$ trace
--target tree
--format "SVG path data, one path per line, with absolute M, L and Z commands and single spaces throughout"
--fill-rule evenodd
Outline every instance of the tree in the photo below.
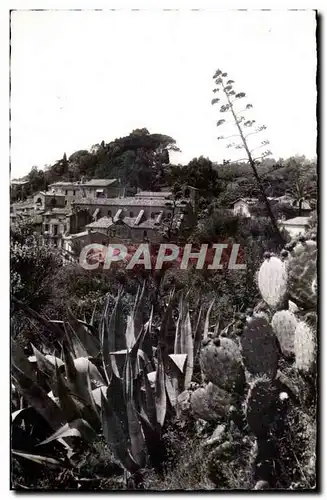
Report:
M 238 103 L 247 96 L 244 92 L 236 92 L 233 86 L 235 82 L 228 78 L 227 74 L 218 69 L 213 77 L 215 81 L 216 87 L 213 91 L 215 93 L 220 92 L 225 103 L 221 105 L 220 110 L 221 114 L 230 113 L 232 118 L 230 123 L 236 127 L 236 134 L 233 133 L 227 136 L 219 136 L 217 140 L 225 140 L 232 139 L 236 137 L 238 142 L 227 143 L 227 148 L 233 148 L 245 151 L 247 159 L 251 168 L 261 194 L 263 199 L 273 227 L 280 240 L 283 241 L 283 238 L 278 226 L 277 221 L 271 207 L 265 192 L 264 185 L 260 177 L 258 170 L 258 161 L 272 154 L 269 150 L 264 151 L 261 155 L 254 157 L 251 153 L 269 144 L 267 140 L 261 141 L 260 145 L 254 149 L 250 149 L 248 138 L 252 135 L 257 134 L 266 129 L 265 125 L 258 126 L 253 131 L 256 121 L 253 119 L 246 119 L 243 113 L 248 113 L 254 106 L 248 102 L 242 109 L 238 109 Z M 225 119 L 221 119 L 217 121 L 217 126 L 219 127 L 227 123 Z M 214 98 L 211 103 L 214 105 L 220 102 L 221 98 Z
M 315 168 L 313 164 L 308 162 L 305 158 L 297 157 L 299 158 L 294 157 L 287 160 L 286 167 L 288 171 L 288 181 L 286 187 L 286 193 L 293 197 L 299 210 L 299 215 L 302 215 L 302 206 L 304 201 L 317 196 L 317 177 Z
M 48 189 L 47 188 L 47 184 L 45 176 L 45 172 L 37 167 L 38 166 L 33 166 L 28 175 L 27 174 L 27 179 L 29 183 L 29 194 L 32 194 L 39 191 Z

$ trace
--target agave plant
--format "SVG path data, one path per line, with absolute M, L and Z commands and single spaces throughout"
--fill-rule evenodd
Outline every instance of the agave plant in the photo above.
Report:
M 120 290 L 110 311 L 111 298 L 107 296 L 98 331 L 94 328 L 93 321 L 89 324 L 76 318 L 70 310 L 67 322 L 53 322 L 16 302 L 20 306 L 54 335 L 53 354 L 44 354 L 32 344 L 33 356 L 27 357 L 16 342 L 12 339 L 12 377 L 14 387 L 23 398 L 26 405 L 16 409 L 12 416 L 13 432 L 18 429 L 20 423 L 32 412 L 38 412 L 51 430 L 46 437 L 34 444 L 42 447 L 54 442 L 65 448 L 64 460 L 60 461 L 41 455 L 39 450 L 28 454 L 21 450 L 13 450 L 14 454 L 36 461 L 66 466 L 73 451 L 71 437 L 78 437 L 91 444 L 99 433 L 103 434 L 109 447 L 127 472 L 133 473 L 145 466 L 148 461 L 155 462 L 161 440 L 161 431 L 168 412 L 175 408 L 178 392 L 188 387 L 192 378 L 194 359 L 194 339 L 192 333 L 190 314 L 186 300 L 182 297 L 179 304 L 179 317 L 177 321 L 174 353 L 168 353 L 166 340 L 168 328 L 172 318 L 174 291 L 170 296 L 160 324 L 157 348 L 153 348 L 150 341 L 153 321 L 153 310 L 147 322 L 143 323 L 145 283 L 138 291 L 133 308 L 125 322 L 122 307 L 123 290 Z M 194 336 L 196 340 L 199 335 L 197 330 Z

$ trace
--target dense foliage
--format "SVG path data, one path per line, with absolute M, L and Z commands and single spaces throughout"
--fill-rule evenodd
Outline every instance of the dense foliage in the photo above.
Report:
M 168 152 L 178 150 L 175 139 L 140 128 L 125 137 L 68 155 L 43 170 L 33 167 L 27 177 L 30 186 L 12 191 L 12 200 L 23 199 L 57 181 L 75 181 L 83 178 L 117 178 L 131 195 L 139 188 L 146 190 L 173 189 L 175 201 L 187 184 L 198 188 L 200 197 L 197 227 L 179 236 L 183 243 L 192 243 L 195 251 L 202 243 L 240 244 L 240 262 L 246 263 L 246 269 L 234 271 L 225 266 L 222 270 L 168 267 L 162 272 L 126 271 L 121 267 L 88 271 L 75 264 L 63 265 L 59 251 L 41 243 L 31 220 L 20 221 L 11 227 L 11 260 L 13 396 L 13 484 L 15 488 L 78 489 L 247 489 L 273 487 L 289 489 L 304 489 L 315 487 L 316 311 L 316 244 L 317 216 L 310 218 L 310 233 L 301 244 L 292 242 L 284 249 L 271 224 L 252 170 L 247 163 L 225 161 L 219 165 L 204 157 L 194 158 L 186 165 L 172 165 Z M 281 202 L 272 205 L 275 217 L 301 215 L 303 201 L 317 197 L 316 163 L 298 156 L 284 160 L 263 159 L 256 167 L 266 194 L 269 198 L 289 195 L 298 203 L 294 208 Z M 259 197 L 256 216 L 248 219 L 233 215 L 228 209 L 238 197 Z M 173 241 L 172 229 L 167 226 L 164 240 Z M 270 355 L 262 355 L 262 342 Z M 278 396 L 287 393 L 286 403 Z M 285 243 L 291 238 L 283 234 Z

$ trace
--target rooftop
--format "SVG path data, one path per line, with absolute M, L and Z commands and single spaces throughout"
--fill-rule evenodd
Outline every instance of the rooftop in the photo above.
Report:
M 230 204 L 231 206 L 241 201 L 248 204 L 248 205 L 252 205 L 259 202 L 257 198 L 253 198 L 245 197 L 244 198 L 240 197 L 235 200 Z
M 61 214 L 68 215 L 68 214 L 70 211 L 70 209 L 63 207 L 55 207 L 51 209 L 44 213 L 44 215 Z
M 300 217 L 295 217 L 295 218 L 283 221 L 282 222 L 283 225 L 295 225 L 304 226 L 309 224 L 309 219 L 308 217 L 304 217 L 298 216 Z
M 129 227 L 133 228 L 152 229 L 158 227 L 155 219 L 148 219 L 141 222 L 137 224 L 135 224 L 137 217 L 125 217 L 119 220 Z M 114 220 L 110 217 L 104 217 L 96 221 L 91 223 L 86 226 L 86 228 L 91 229 L 107 229 L 120 222 Z
M 121 198 L 84 198 L 76 200 L 72 203 L 76 206 L 81 205 L 87 205 L 110 206 L 120 206 L 124 207 L 131 206 L 146 206 L 161 207 L 165 207 L 169 201 L 163 198 L 146 198 L 126 197 Z M 180 207 L 185 206 L 187 202 L 186 203 L 181 200 L 176 203 L 176 206 Z
M 66 187 L 71 187 L 69 186 L 76 187 L 106 187 L 116 182 L 118 180 L 116 179 L 93 179 L 84 182 L 80 181 L 74 182 L 60 181 L 52 184 L 48 187 L 61 187 L 59 186 Z
M 138 192 L 135 196 L 137 197 L 148 198 L 168 198 L 173 195 L 171 191 L 161 191 L 157 192 L 145 191 L 140 191 L 142 192 Z
M 11 183 L 11 185 L 25 185 L 29 183 L 29 181 L 27 180 L 12 180 Z

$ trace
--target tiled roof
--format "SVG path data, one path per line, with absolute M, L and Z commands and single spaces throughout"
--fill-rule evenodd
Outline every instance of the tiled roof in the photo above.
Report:
M 163 191 L 156 192 L 146 191 L 141 191 L 135 195 L 136 197 L 149 198 L 169 198 L 171 195 L 172 197 L 172 192 L 168 191 L 163 192 Z
M 74 182 L 60 181 L 52 184 L 48 187 L 54 186 L 61 187 L 59 186 L 68 187 L 105 187 L 110 185 L 116 182 L 117 179 L 92 179 L 90 180 L 85 182 L 77 181 L 79 182 Z
M 148 219 L 143 221 L 136 225 L 135 223 L 138 217 L 124 217 L 121 221 L 129 227 L 132 228 L 153 229 L 158 227 L 155 219 Z M 96 221 L 91 223 L 86 226 L 86 228 L 91 229 L 107 229 L 115 224 L 111 217 L 104 217 Z
M 117 181 L 117 179 L 91 179 L 90 181 L 84 182 L 79 184 L 79 185 L 87 187 L 106 187 L 110 185 L 111 185 Z
M 72 203 L 76 206 L 80 205 L 117 206 L 127 207 L 128 206 L 145 206 L 162 207 L 166 207 L 166 203 L 169 203 L 169 201 L 162 198 L 158 199 L 141 198 L 131 197 L 125 197 L 123 198 L 84 198 L 76 200 Z M 186 204 L 179 201 L 175 205 L 179 207 L 186 206 Z
M 50 215 L 60 214 L 69 215 L 67 214 L 71 211 L 69 209 L 62 207 L 55 207 L 57 208 L 53 208 L 44 213 L 44 215 Z
M 108 228 L 114 224 L 112 218 L 110 217 L 104 217 L 87 225 L 86 224 L 86 228 L 94 229 L 97 228 Z
M 303 217 L 299 216 L 292 219 L 286 220 L 281 223 L 284 225 L 308 225 L 309 223 L 309 218 L 307 217 Z

